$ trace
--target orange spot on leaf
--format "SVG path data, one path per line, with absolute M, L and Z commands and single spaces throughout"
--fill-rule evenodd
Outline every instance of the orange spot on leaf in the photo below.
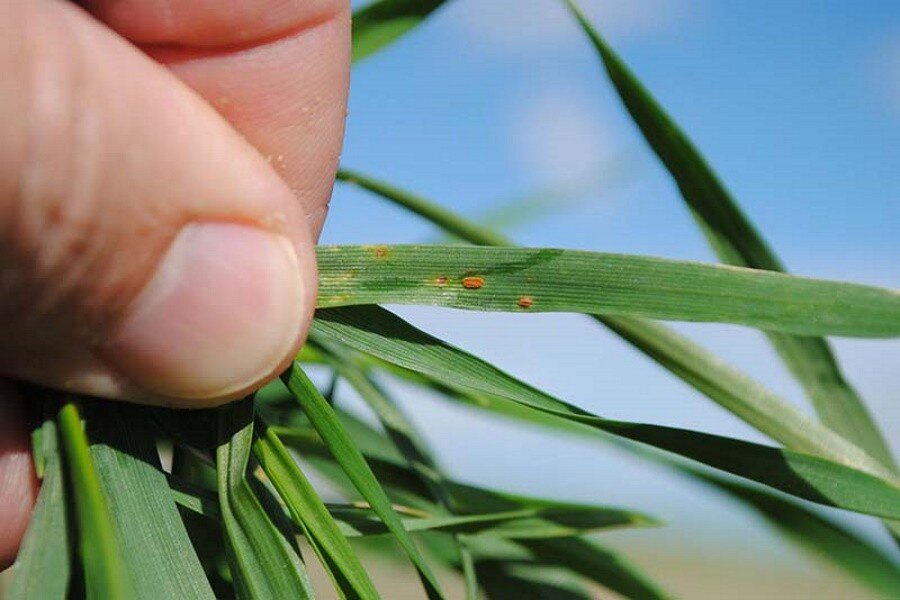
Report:
M 478 289 L 484 286 L 485 281 L 483 277 L 479 276 L 467 276 L 462 279 L 462 284 L 464 288 L 469 289 Z
M 382 259 L 386 258 L 389 254 L 389 249 L 385 246 L 375 246 L 374 250 L 374 254 L 377 259 Z
M 523 296 L 518 299 L 517 304 L 520 308 L 527 309 L 532 306 L 534 302 L 532 297 L 528 296 Z

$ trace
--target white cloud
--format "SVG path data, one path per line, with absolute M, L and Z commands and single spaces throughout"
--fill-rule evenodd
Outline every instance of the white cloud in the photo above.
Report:
M 595 169 L 597 165 L 613 159 L 617 144 L 613 126 L 598 110 L 596 101 L 585 91 L 569 85 L 550 85 L 533 95 L 521 98 L 518 105 L 511 111 L 511 128 L 514 147 L 524 168 L 539 180 L 545 182 L 561 182 L 578 180 Z
M 573 18 L 560 0 L 472 0 L 459 3 L 452 12 L 452 19 L 476 41 L 483 41 L 496 48 L 517 51 L 536 48 L 557 47 L 561 44 L 571 44 L 579 40 Z M 582 0 L 580 4 L 587 16 L 608 36 L 617 38 L 655 34 L 680 23 L 692 8 L 690 0 Z

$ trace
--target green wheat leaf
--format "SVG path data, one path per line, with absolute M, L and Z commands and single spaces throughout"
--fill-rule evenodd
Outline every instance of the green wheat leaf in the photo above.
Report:
M 253 400 L 245 400 L 220 409 L 218 429 L 219 444 L 216 453 L 219 501 L 226 541 L 226 549 L 236 589 L 242 598 L 312 598 L 313 594 L 304 565 L 289 543 L 266 513 L 247 480 L 246 473 L 253 436 Z
M 494 367 L 417 329 L 383 309 L 370 306 L 352 308 L 319 310 L 312 330 L 363 352 L 408 369 L 422 373 L 452 388 L 461 388 L 504 397 L 538 410 L 669 451 L 812 501 L 874 515 L 895 518 L 900 514 L 900 487 L 894 482 L 864 471 L 867 465 L 846 466 L 824 459 L 800 453 L 687 430 L 603 419 L 560 401 L 523 383 Z
M 86 405 L 85 412 L 91 443 L 91 452 L 123 552 L 122 556 L 132 578 L 135 598 L 214 598 L 213 594 L 169 491 L 168 484 L 160 463 L 154 436 L 142 426 L 142 410 L 122 405 L 96 402 Z
M 254 453 L 260 464 L 287 507 L 295 523 L 302 529 L 343 597 L 366 599 L 379 597 L 363 566 L 334 519 L 304 474 L 273 431 L 259 422 L 257 436 L 253 444 Z
M 692 142 L 588 21 L 573 1 L 566 0 L 568 5 L 595 47 L 617 92 L 649 144 L 672 175 L 693 215 L 721 260 L 732 265 L 783 272 L 783 265 L 737 204 L 727 189 Z M 845 379 L 827 342 L 821 338 L 793 336 L 769 332 L 769 338 L 786 364 L 807 392 L 824 423 L 861 447 L 886 466 L 894 468 L 895 464 L 887 445 L 868 411 L 854 389 Z
M 891 337 L 900 335 L 900 294 L 894 291 L 861 285 L 796 277 L 779 273 L 656 258 L 569 250 L 477 247 L 400 245 L 396 246 L 327 246 L 318 248 L 319 279 L 319 308 L 378 303 L 433 305 L 486 311 L 603 313 L 689 321 L 727 322 L 794 332 L 869 337 Z
M 123 557 L 122 546 L 116 536 L 115 527 L 85 433 L 79 409 L 74 400 L 69 400 L 62 407 L 57 418 L 57 424 L 73 497 L 78 534 L 78 546 L 82 565 L 87 597 L 115 600 L 133 597 L 132 583 Z
M 444 598 L 437 581 L 423 557 L 403 527 L 388 498 L 354 442 L 343 429 L 332 407 L 322 396 L 296 362 L 282 378 L 333 455 L 361 495 L 368 501 L 372 508 L 394 535 L 401 546 L 415 566 L 430 598 Z
M 365 58 L 388 46 L 420 24 L 434 11 L 444 4 L 445 0 L 375 0 L 371 3 L 354 12 L 352 22 L 352 61 L 356 62 Z
M 895 561 L 850 530 L 799 503 L 762 489 L 740 484 L 687 464 L 657 451 L 605 435 L 592 428 L 551 415 L 534 411 L 501 397 L 482 394 L 460 393 L 415 374 L 394 369 L 393 373 L 412 383 L 427 387 L 452 401 L 464 403 L 468 406 L 565 434 L 603 442 L 613 441 L 624 449 L 640 457 L 668 468 L 684 476 L 712 487 L 758 513 L 794 544 L 824 561 L 831 563 L 874 591 L 886 597 L 897 595 L 900 582 L 900 571 Z
M 62 600 L 66 598 L 71 574 L 72 542 L 70 516 L 67 509 L 65 482 L 58 445 L 56 423 L 49 418 L 41 426 L 40 442 L 43 461 L 41 488 L 34 511 L 15 563 L 10 571 L 11 581 L 6 593 L 7 600 L 26 600 L 34 598 L 45 600 Z
M 799 411 L 792 405 L 763 386 L 725 363 L 710 352 L 661 323 L 625 316 L 591 315 L 597 320 L 678 377 L 764 434 L 794 450 L 829 457 L 858 454 L 844 439 Z M 370 177 L 344 170 L 340 175 L 344 181 L 354 183 L 432 222 L 454 235 L 474 244 L 499 246 L 512 245 L 511 241 L 500 234 L 474 223 L 430 201 Z M 507 404 L 506 409 L 523 411 Z M 410 376 L 408 370 L 400 376 Z

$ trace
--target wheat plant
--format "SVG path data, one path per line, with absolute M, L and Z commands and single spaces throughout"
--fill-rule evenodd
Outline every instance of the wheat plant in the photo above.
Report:
M 689 139 L 572 2 L 568 6 L 637 127 L 678 186 L 693 217 L 724 265 L 703 264 L 648 257 L 516 246 L 503 235 L 425 199 L 364 174 L 344 169 L 338 173 L 339 185 L 355 185 L 414 213 L 467 245 L 320 246 L 318 310 L 306 346 L 286 373 L 254 396 L 217 410 L 181 411 L 123 405 L 36 388 L 27 390 L 43 407 L 43 420 L 34 433 L 34 457 L 43 484 L 35 512 L 10 580 L 8 598 L 313 598 L 308 561 L 318 561 L 333 585 L 325 597 L 380 598 L 353 539 L 378 535 L 395 543 L 371 547 L 407 558 L 420 577 L 423 598 L 448 598 L 436 573 L 460 572 L 467 598 L 589 598 L 596 585 L 628 598 L 666 598 L 668 592 L 598 540 L 609 529 L 662 526 L 655 518 L 632 510 L 523 496 L 466 484 L 446 476 L 425 440 L 392 397 L 390 383 L 396 380 L 503 418 L 618 446 L 648 462 L 700 482 L 764 517 L 785 537 L 883 597 L 900 597 L 898 558 L 814 509 L 817 504 L 869 515 L 900 536 L 900 474 L 883 437 L 835 359 L 824 336 L 900 337 L 900 296 L 893 290 L 791 276 Z M 483 311 L 582 313 L 769 438 L 771 446 L 665 426 L 611 420 L 569 404 L 411 325 L 379 304 L 413 304 Z M 727 322 L 763 330 L 812 402 L 813 417 L 659 321 Z M 379 0 L 354 15 L 353 60 L 362 60 L 413 29 L 444 1 Z M 357 417 L 306 376 L 310 366 L 353 388 L 378 418 L 378 428 Z M 307 471 L 344 493 L 345 503 L 325 503 Z M 164 470 L 160 451 L 172 460 Z

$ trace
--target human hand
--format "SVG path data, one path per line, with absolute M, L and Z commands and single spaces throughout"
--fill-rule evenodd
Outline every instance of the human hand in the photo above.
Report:
M 55 0 L 8 0 L 0 4 L 0 117 L 5 125 L 0 164 L 0 375 L 56 388 L 145 403 L 201 407 L 240 397 L 283 369 L 304 339 L 314 307 L 316 282 L 313 246 L 324 221 L 342 140 L 349 72 L 349 2 L 345 0 L 246 0 L 235 4 L 208 0 L 86 0 L 86 10 Z M 0 570 L 13 560 L 35 499 L 37 484 L 31 467 L 25 409 L 11 384 L 0 389 Z

